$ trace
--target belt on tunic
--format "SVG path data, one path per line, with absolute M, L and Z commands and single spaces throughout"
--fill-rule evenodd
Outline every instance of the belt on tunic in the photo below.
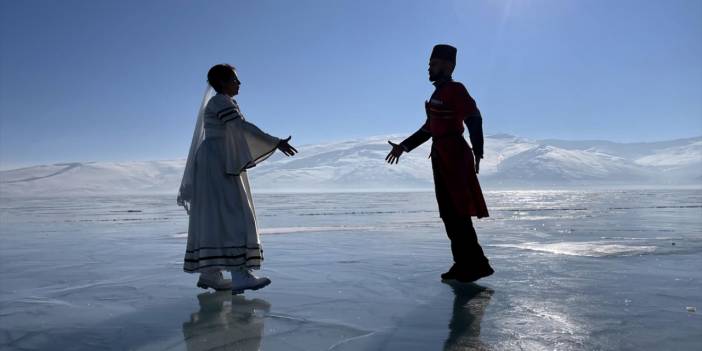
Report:
M 216 128 L 206 128 L 204 129 L 205 139 L 223 138 L 225 136 L 225 132 L 223 129 L 219 128 L 215 129 Z
M 449 133 L 439 136 L 432 136 L 432 142 L 434 142 L 438 140 L 441 140 L 454 137 L 458 137 L 463 138 L 463 133 Z M 431 158 L 431 153 L 433 152 L 434 148 L 433 144 L 429 155 L 428 158 Z
M 449 133 L 439 136 L 432 136 L 432 139 L 433 141 L 440 140 L 452 137 L 463 137 L 463 133 Z

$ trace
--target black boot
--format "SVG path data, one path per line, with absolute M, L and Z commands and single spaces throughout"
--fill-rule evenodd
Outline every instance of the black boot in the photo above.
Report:
M 454 263 L 450 269 L 446 272 L 442 274 L 441 275 L 441 279 L 444 280 L 458 280 L 458 276 L 460 275 L 460 270 L 458 269 L 458 265 Z
M 455 263 L 448 272 L 441 275 L 443 280 L 456 280 L 460 282 L 472 282 L 490 275 L 494 273 L 478 241 L 477 235 L 473 226 L 470 218 L 442 218 L 446 227 L 446 231 L 451 243 L 451 251 Z
M 457 276 L 456 280 L 464 283 L 473 282 L 485 277 L 492 275 L 494 271 L 490 265 L 487 262 L 478 269 L 467 271 L 461 271 Z

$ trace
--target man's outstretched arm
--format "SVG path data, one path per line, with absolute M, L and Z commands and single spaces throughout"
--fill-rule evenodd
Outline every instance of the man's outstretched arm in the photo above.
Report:
M 431 138 L 431 134 L 426 122 L 422 127 L 410 136 L 400 143 L 400 147 L 401 146 L 405 152 L 409 152 L 422 144 Z
M 388 140 L 388 142 L 393 148 L 386 157 L 386 161 L 391 164 L 399 162 L 399 158 L 403 152 L 409 152 L 425 142 L 431 138 L 431 134 L 428 127 L 428 118 L 426 123 L 418 130 L 399 144 L 396 144 Z

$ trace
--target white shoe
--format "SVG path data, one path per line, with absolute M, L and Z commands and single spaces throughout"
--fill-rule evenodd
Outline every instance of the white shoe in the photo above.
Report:
M 240 294 L 244 292 L 244 290 L 257 290 L 262 288 L 270 284 L 271 280 L 266 277 L 257 277 L 250 272 L 250 270 L 243 270 L 239 271 L 232 271 L 232 295 Z
M 215 271 L 211 272 L 209 271 L 207 272 L 202 272 L 197 283 L 198 287 L 205 289 L 211 288 L 217 290 L 227 290 L 232 289 L 232 281 L 228 279 L 224 279 L 221 271 Z

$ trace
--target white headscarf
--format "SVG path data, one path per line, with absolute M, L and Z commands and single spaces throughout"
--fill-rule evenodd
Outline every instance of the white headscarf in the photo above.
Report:
M 204 131 L 204 116 L 206 107 L 208 102 L 216 93 L 214 89 L 209 84 L 208 83 L 198 112 L 191 144 L 182 179 L 177 199 L 178 205 L 183 206 L 189 214 L 190 205 L 193 195 L 194 165 L 196 153 L 203 141 L 205 136 Z

